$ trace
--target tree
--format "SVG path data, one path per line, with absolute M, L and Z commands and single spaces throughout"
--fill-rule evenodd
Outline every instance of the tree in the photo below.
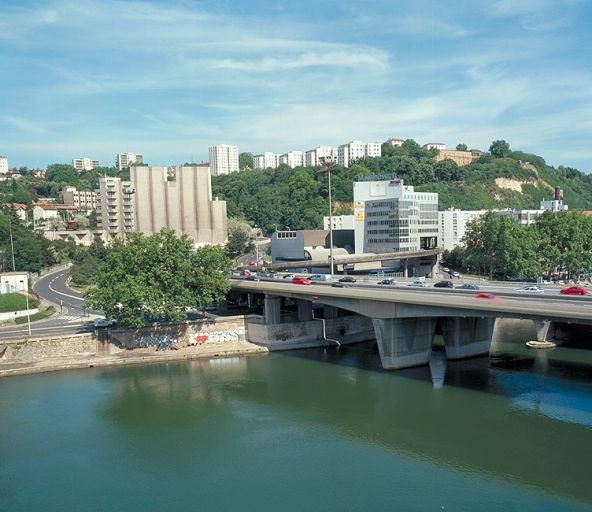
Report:
M 467 145 L 463 143 L 459 143 L 458 145 L 457 143 L 456 150 L 459 151 L 468 151 L 468 147 Z
M 444 181 L 462 181 L 464 178 L 464 173 L 454 161 L 450 159 L 445 159 L 440 161 L 435 164 L 435 176 L 437 180 Z
M 510 149 L 510 145 L 504 140 L 496 140 L 492 142 L 489 151 L 495 158 L 501 158 L 508 157 L 511 153 Z
M 252 153 L 248 152 L 243 152 L 239 154 L 239 169 L 252 169 L 253 167 L 253 157 Z
M 249 225 L 245 222 L 235 218 L 228 218 L 228 238 L 227 249 L 230 256 L 235 257 L 245 253 L 249 244 L 249 233 L 251 229 Z
M 231 264 L 224 248 L 206 246 L 193 251 L 191 239 L 185 235 L 177 237 L 174 231 L 164 229 L 150 237 L 139 233 L 131 233 L 125 241 L 117 239 L 112 242 L 106 259 L 99 267 L 95 278 L 96 286 L 86 293 L 85 299 L 88 306 L 103 310 L 107 317 L 117 316 L 123 326 L 138 328 L 144 326 L 149 320 L 176 321 L 184 319 L 186 308 L 204 307 L 213 301 L 222 300 L 230 287 L 228 274 Z

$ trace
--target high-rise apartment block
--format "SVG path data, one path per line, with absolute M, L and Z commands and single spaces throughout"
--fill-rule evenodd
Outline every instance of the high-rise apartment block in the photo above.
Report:
M 127 181 L 123 181 L 119 178 L 106 176 L 99 179 L 99 189 L 96 190 L 96 201 L 97 227 L 105 233 L 104 239 L 109 240 L 115 238 L 122 238 L 127 234 L 136 231 L 135 226 L 135 191 L 131 182 Z
M 122 170 L 129 167 L 133 164 L 143 164 L 143 155 L 139 154 L 131 153 L 127 153 L 120 153 L 116 155 L 115 163 L 118 170 Z
M 253 156 L 253 169 L 259 169 L 276 168 L 279 163 L 279 155 L 271 152 L 265 152 L 258 155 Z
M 349 167 L 350 164 L 360 159 L 367 157 L 381 157 L 381 143 L 365 143 L 355 140 L 347 144 L 341 145 L 337 148 L 337 162 L 344 167 Z
M 0 155 L 0 175 L 3 175 L 8 173 L 8 159 L 6 156 Z
M 439 231 L 438 216 L 438 193 L 415 192 L 413 186 L 404 185 L 403 181 L 399 179 L 390 180 L 371 181 L 361 180 L 354 183 L 354 224 L 356 253 L 376 253 L 407 252 L 437 248 Z
M 99 160 L 92 159 L 85 157 L 74 159 L 72 161 L 72 165 L 77 172 L 88 171 L 99 167 L 100 165 Z
M 445 250 L 451 251 L 456 247 L 462 245 L 462 240 L 464 237 L 469 223 L 485 214 L 489 210 L 462 210 L 450 208 L 446 210 L 438 212 L 440 231 L 439 245 Z
M 319 166 L 326 162 L 337 162 L 337 148 L 333 148 L 328 146 L 321 146 L 307 151 L 305 152 L 304 159 L 304 165 L 309 166 Z
M 174 181 L 167 181 L 167 168 L 138 166 L 131 169 L 130 179 L 135 192 L 135 230 L 147 234 L 152 234 L 164 228 L 174 229 L 178 234 L 187 234 L 196 245 L 225 244 L 227 237 L 226 201 L 212 200 L 210 168 L 206 166 L 185 166 L 177 168 Z
M 287 165 L 291 168 L 294 168 L 303 166 L 304 160 L 304 156 L 302 151 L 291 151 L 285 154 L 284 154 L 279 157 L 279 164 Z
M 61 193 L 64 205 L 67 205 L 82 209 L 90 209 L 92 210 L 96 209 L 96 192 L 86 191 L 79 191 L 73 186 L 66 186 L 62 189 Z
M 218 144 L 220 145 L 213 146 L 209 148 L 209 162 L 212 175 L 213 176 L 225 175 L 230 173 L 239 171 L 239 156 L 238 147 L 225 144 Z

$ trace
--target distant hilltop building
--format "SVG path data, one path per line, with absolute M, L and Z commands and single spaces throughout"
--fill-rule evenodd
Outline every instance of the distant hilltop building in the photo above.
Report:
M 8 169 L 9 171 L 8 164 L 8 159 L 6 156 L 0 155 L 0 175 L 3 175 L 8 174 Z
M 277 168 L 279 164 L 279 159 L 280 155 L 278 155 L 272 152 L 264 152 L 264 153 L 253 156 L 253 169 L 260 169 Z
M 421 146 L 425 149 L 431 150 L 432 149 L 441 150 L 445 150 L 447 146 L 443 143 L 439 142 L 429 142 Z
M 73 206 L 80 209 L 87 209 L 96 210 L 96 192 L 88 191 L 78 191 L 76 187 L 72 186 L 66 186 L 62 189 L 61 193 L 64 205 Z
M 118 170 L 120 171 L 124 169 L 129 167 L 133 164 L 143 164 L 143 155 L 128 152 L 126 153 L 119 153 L 116 155 L 115 164 Z
M 279 164 L 287 165 L 291 168 L 294 168 L 303 166 L 304 160 L 304 155 L 302 151 L 291 151 L 285 154 L 284 154 L 279 157 Z
M 465 166 L 480 158 L 482 154 L 481 150 L 472 149 L 467 151 L 449 150 L 444 149 L 438 151 L 435 157 L 436 161 L 441 161 L 447 159 L 453 160 L 458 166 Z
M 309 166 L 318 166 L 322 165 L 326 161 L 333 162 L 337 162 L 337 148 L 326 146 L 322 146 L 306 151 L 304 157 L 304 165 Z
M 100 165 L 99 160 L 92 159 L 87 157 L 80 157 L 72 160 L 72 165 L 77 172 L 88 171 L 99 167 Z
M 209 163 L 212 175 L 213 176 L 226 175 L 232 172 L 239 172 L 239 154 L 238 147 L 226 144 L 219 144 L 209 148 Z
M 387 145 L 399 147 L 403 145 L 404 141 L 404 139 L 399 138 L 389 137 L 385 143 Z
M 340 145 L 337 149 L 337 163 L 345 167 L 349 167 L 350 163 L 353 163 L 358 160 L 367 157 L 381 157 L 381 143 L 366 143 L 355 140 L 346 144 Z

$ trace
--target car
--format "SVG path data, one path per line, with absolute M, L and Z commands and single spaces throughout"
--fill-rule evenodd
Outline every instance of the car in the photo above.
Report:
M 454 286 L 452 282 L 447 280 L 443 280 L 438 282 L 433 285 L 436 288 L 450 288 L 448 289 L 454 288 Z
M 295 277 L 295 275 L 293 274 L 287 274 L 283 276 L 283 279 L 291 279 Z
M 383 279 L 376 284 L 381 285 L 394 285 L 398 282 L 392 279 Z
M 339 278 L 339 282 L 346 283 L 355 283 L 356 281 L 356 279 L 350 276 L 345 276 L 340 279 Z
M 240 276 L 245 277 L 247 277 L 251 275 L 251 272 L 248 270 L 243 270 L 240 272 Z
M 459 272 L 451 270 L 450 269 L 449 274 L 450 276 L 459 278 L 460 276 Z
M 248 276 L 247 275 L 246 280 L 253 281 L 259 281 L 259 276 L 256 275 L 256 274 L 252 274 Z
M 296 276 L 290 281 L 294 284 L 306 285 L 310 285 L 311 284 L 311 280 L 308 278 L 301 276 Z
M 543 293 L 544 289 L 543 288 L 539 286 L 534 285 L 532 286 L 524 286 L 514 290 L 521 293 Z
M 336 282 L 332 282 L 331 286 L 334 287 L 346 288 L 347 286 L 347 284 L 343 282 L 337 281 Z
M 588 290 L 585 288 L 581 286 L 575 285 L 561 289 L 560 292 L 561 294 L 574 295 L 584 295 L 588 294 Z
M 478 285 L 470 283 L 466 283 L 456 287 L 457 289 L 472 290 L 478 290 L 480 289 Z
M 112 319 L 100 318 L 94 320 L 93 324 L 95 328 L 106 328 L 115 325 L 116 321 Z
M 488 292 L 480 292 L 476 294 L 475 293 L 474 298 L 478 299 L 482 299 L 489 300 L 498 301 L 502 298 L 498 296 Z
M 414 281 L 412 282 L 407 284 L 408 287 L 414 287 L 423 288 L 427 288 L 428 286 L 428 284 L 424 281 Z

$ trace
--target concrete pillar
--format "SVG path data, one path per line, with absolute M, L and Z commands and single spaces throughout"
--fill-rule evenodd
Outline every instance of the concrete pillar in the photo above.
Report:
M 218 302 L 216 308 L 216 312 L 219 314 L 226 314 L 228 311 L 228 303 L 226 300 L 222 300 Z
M 548 341 L 553 338 L 555 329 L 553 322 L 544 320 L 533 320 L 534 325 L 536 332 L 538 341 Z
M 313 318 L 312 305 L 312 301 L 298 299 L 296 300 L 298 311 L 298 321 L 302 322 L 311 321 Z
M 327 319 L 333 319 L 338 318 L 339 314 L 339 308 L 332 306 L 328 305 L 324 305 L 324 318 Z
M 443 335 L 445 346 L 446 354 L 449 359 L 458 359 L 487 354 L 489 353 L 495 320 L 494 318 L 488 318 L 470 317 L 466 318 L 458 317 L 443 318 L 442 325 Z
M 264 312 L 265 324 L 269 325 L 273 324 L 277 324 L 281 323 L 281 297 L 269 295 L 265 295 L 264 302 Z
M 404 259 L 402 260 L 403 266 L 403 277 L 406 278 L 408 277 L 408 259 Z
M 382 365 L 386 369 L 398 369 L 427 364 L 430 358 L 436 322 L 436 318 L 407 318 L 401 319 L 396 318 L 392 319 L 373 319 L 373 323 Z

